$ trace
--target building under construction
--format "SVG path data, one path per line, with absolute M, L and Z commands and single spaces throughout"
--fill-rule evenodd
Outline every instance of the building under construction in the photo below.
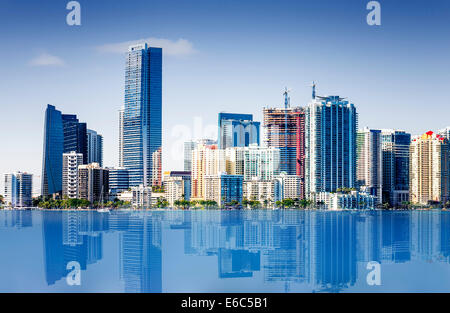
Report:
M 263 108 L 265 139 L 265 143 L 267 147 L 275 147 L 280 149 L 280 171 L 285 172 L 289 175 L 297 175 L 301 177 L 302 185 L 302 197 L 304 197 L 304 188 L 303 184 L 304 178 L 305 137 L 305 110 L 301 107 L 290 107 L 288 94 L 285 90 L 285 108 Z

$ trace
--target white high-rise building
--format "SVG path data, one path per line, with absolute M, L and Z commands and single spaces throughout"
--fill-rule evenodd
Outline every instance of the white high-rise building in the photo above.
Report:
M 427 205 L 431 202 L 437 202 L 446 203 L 449 199 L 449 193 L 450 189 L 449 182 L 449 152 L 448 141 L 445 137 L 430 131 L 421 136 L 413 139 L 410 146 L 410 198 L 412 203 Z
M 32 204 L 32 185 L 33 175 L 28 173 L 16 172 L 17 173 L 5 174 L 4 181 L 4 186 L 5 196 L 4 200 L 7 206 L 14 207 L 30 207 Z
M 254 200 L 259 201 L 261 205 L 268 204 L 273 204 L 274 200 L 274 188 L 275 182 L 272 180 L 268 181 L 260 180 L 256 178 L 252 178 L 254 179 L 248 181 L 244 181 L 243 186 L 243 198 L 249 200 Z
M 206 145 L 216 145 L 218 141 L 211 139 L 202 139 L 198 140 L 192 140 L 184 142 L 184 171 L 191 171 L 192 169 L 192 152 L 199 144 Z
M 279 176 L 275 177 L 274 182 L 274 201 L 280 201 L 284 199 L 301 199 L 302 190 L 301 177 L 296 175 L 288 175 L 283 172 Z
M 315 96 L 315 89 L 313 92 L 313 99 L 309 104 L 306 111 L 305 132 L 305 182 L 306 196 L 312 198 L 316 193 L 323 192 L 334 192 L 340 188 L 352 188 L 356 187 L 356 146 L 357 114 L 355 106 L 351 103 L 338 96 Z
M 382 202 L 382 186 L 383 178 L 382 155 L 381 134 L 381 130 L 377 130 L 365 128 L 363 130 L 359 130 L 357 134 L 357 184 L 361 191 L 376 197 L 378 205 Z
M 227 167 L 228 174 L 241 175 L 244 177 L 244 181 L 249 181 L 256 177 L 257 179 L 265 181 L 271 180 L 276 176 L 280 174 L 280 149 L 273 147 L 265 148 L 254 144 L 252 144 L 247 147 L 235 147 L 226 149 Z
M 63 154 L 63 175 L 62 179 L 63 197 L 74 198 L 78 198 L 79 196 L 78 190 L 79 186 L 78 173 L 78 167 L 83 164 L 83 154 L 72 151 L 73 152 Z
M 226 172 L 226 159 L 225 150 L 221 150 L 217 148 L 217 145 L 207 145 L 200 143 L 192 152 L 192 160 L 191 183 L 191 190 L 192 198 L 197 199 L 205 199 L 205 184 L 204 179 L 205 175 L 217 175 L 222 172 Z
M 164 179 L 163 177 L 164 185 L 165 198 L 172 207 L 175 201 L 183 199 L 185 200 L 189 200 L 191 195 L 190 188 L 191 190 L 191 173 L 187 171 L 170 171 L 164 173 Z

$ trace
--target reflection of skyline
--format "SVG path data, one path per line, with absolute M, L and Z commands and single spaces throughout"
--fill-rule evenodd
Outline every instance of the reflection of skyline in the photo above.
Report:
M 370 261 L 377 261 L 381 263 L 404 263 L 414 261 L 450 263 L 450 213 L 434 211 L 391 212 L 373 211 L 359 212 L 297 211 L 296 210 L 238 211 L 179 211 L 141 212 L 119 211 L 105 214 L 93 211 L 41 212 L 44 248 L 46 283 L 51 285 L 67 276 L 66 264 L 71 261 L 79 262 L 82 270 L 103 259 L 103 240 L 107 233 L 116 232 L 118 236 L 120 278 L 126 292 L 163 292 L 163 249 L 174 249 L 170 245 L 162 246 L 162 238 L 166 232 L 180 232 L 184 241 L 182 253 L 190 257 L 204 256 L 217 258 L 217 278 L 232 280 L 236 278 L 263 279 L 264 284 L 281 283 L 286 291 L 290 291 L 295 284 L 304 284 L 319 292 L 343 291 L 354 285 L 359 280 L 365 280 L 366 272 L 358 272 L 358 263 L 365 264 Z M 36 219 L 32 211 L 11 211 L 0 213 L 0 228 L 10 227 L 14 228 L 31 227 Z

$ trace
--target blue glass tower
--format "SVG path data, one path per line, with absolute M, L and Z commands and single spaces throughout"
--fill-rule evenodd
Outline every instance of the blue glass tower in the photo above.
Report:
M 253 114 L 247 114 L 225 113 L 219 113 L 218 120 L 218 144 L 220 149 L 225 149 L 229 147 L 246 147 L 252 144 L 260 144 L 260 122 L 253 121 Z
M 135 186 L 140 184 L 151 185 L 153 165 L 152 162 L 152 155 L 161 148 L 162 142 L 162 49 L 158 48 L 148 47 L 147 44 L 140 44 L 129 47 L 126 63 L 125 84 L 125 106 L 123 120 L 123 166 L 128 169 L 130 186 Z
M 42 195 L 46 196 L 62 191 L 62 157 L 64 146 L 64 136 L 62 119 L 62 115 L 60 111 L 56 110 L 54 106 L 48 104 L 45 115 L 43 157 L 41 189 Z
M 87 147 L 87 127 L 86 123 L 80 123 L 76 115 L 70 114 L 62 114 L 62 118 L 64 137 L 64 153 L 69 153 L 72 151 L 83 154 L 83 164 L 87 164 L 88 160 Z
M 68 153 L 72 151 L 83 154 L 83 163 L 87 163 L 87 127 L 86 123 L 80 123 L 76 115 L 68 114 L 63 114 L 52 105 L 48 105 L 46 111 L 45 116 L 43 158 L 41 188 L 42 195 L 46 196 L 62 192 L 62 161 L 63 153 Z
M 306 164 L 305 179 L 306 194 L 310 196 L 320 192 L 334 192 L 340 188 L 356 188 L 356 145 L 357 123 L 357 114 L 355 106 L 342 98 L 338 96 L 328 96 L 326 97 L 316 96 L 307 107 L 305 139 Z

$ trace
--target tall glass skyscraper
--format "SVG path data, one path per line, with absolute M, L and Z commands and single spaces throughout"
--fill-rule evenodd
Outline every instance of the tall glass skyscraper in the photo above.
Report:
M 87 131 L 87 127 L 86 123 L 80 123 L 76 115 L 70 114 L 62 114 L 62 118 L 64 137 L 64 153 L 68 153 L 74 151 L 83 154 L 83 163 L 87 165 L 88 159 Z
M 396 206 L 405 202 L 409 201 L 410 157 L 409 151 L 411 140 L 411 135 L 402 130 L 396 130 L 386 129 L 382 131 L 382 149 L 383 159 L 382 163 L 383 169 L 383 202 L 389 203 L 393 206 Z
M 62 192 L 62 173 L 63 153 L 67 153 L 74 152 L 83 154 L 83 163 L 87 163 L 87 127 L 86 123 L 80 123 L 76 115 L 68 114 L 63 114 L 52 105 L 48 105 L 45 113 L 44 132 L 43 161 L 41 183 L 41 191 L 44 196 Z
M 356 149 L 357 115 L 355 106 L 342 98 L 338 96 L 331 96 L 323 97 L 314 95 L 314 99 L 310 103 L 307 109 L 305 128 L 306 176 L 305 174 L 306 182 L 305 184 L 307 196 L 311 196 L 316 193 L 321 192 L 334 192 L 339 188 L 352 188 L 356 187 Z
M 44 196 L 53 194 L 62 191 L 62 158 L 64 147 L 64 135 L 62 118 L 62 114 L 52 105 L 48 105 L 45 114 L 44 134 L 43 155 L 41 192 Z
M 125 84 L 125 106 L 123 116 L 123 166 L 129 170 L 129 176 L 130 186 L 136 186 L 142 184 L 145 186 L 151 185 L 153 173 L 152 157 L 154 152 L 161 148 L 162 144 L 162 49 L 158 48 L 148 47 L 146 43 L 130 46 L 128 52 L 126 61 Z

